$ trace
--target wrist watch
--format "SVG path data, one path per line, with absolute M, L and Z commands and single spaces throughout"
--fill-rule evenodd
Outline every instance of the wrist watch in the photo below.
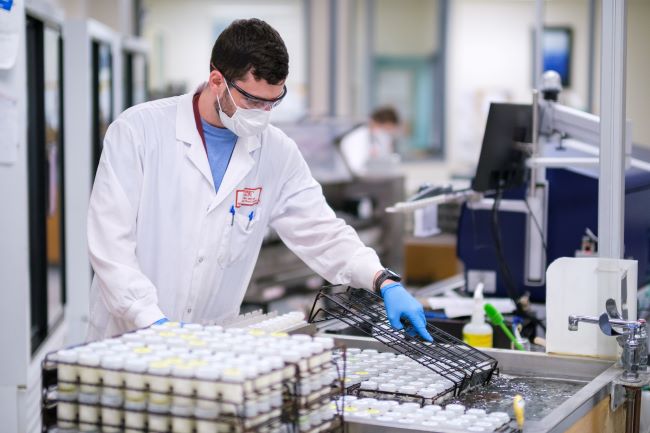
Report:
M 383 283 L 387 280 L 396 281 L 394 282 L 399 282 L 403 279 L 400 275 L 388 268 L 384 268 L 386 269 L 382 270 L 375 280 L 374 285 L 374 289 L 377 293 L 381 293 L 380 289 Z

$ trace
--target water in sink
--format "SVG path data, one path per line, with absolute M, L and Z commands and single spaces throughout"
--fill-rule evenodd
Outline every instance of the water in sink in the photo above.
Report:
M 540 420 L 583 387 L 587 383 L 576 381 L 570 381 L 542 378 L 511 376 L 502 374 L 494 377 L 488 386 L 476 389 L 466 394 L 452 400 L 448 403 L 459 403 L 468 407 L 485 409 L 489 412 L 498 411 L 503 411 L 513 415 L 512 404 L 514 396 L 518 394 L 522 396 L 526 403 L 526 420 Z

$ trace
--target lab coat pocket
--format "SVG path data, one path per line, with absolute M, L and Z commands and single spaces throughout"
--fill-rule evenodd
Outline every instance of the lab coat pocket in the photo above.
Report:
M 225 268 L 232 263 L 240 259 L 244 253 L 248 248 L 252 248 L 252 236 L 258 224 L 260 216 L 256 213 L 251 220 L 248 215 L 236 213 L 232 224 L 228 224 L 224 233 L 220 250 L 219 261 L 220 265 Z

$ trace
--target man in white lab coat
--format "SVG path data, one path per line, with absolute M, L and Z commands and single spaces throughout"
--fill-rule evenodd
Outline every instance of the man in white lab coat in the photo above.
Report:
M 374 110 L 368 122 L 355 128 L 343 136 L 340 143 L 341 151 L 350 170 L 357 176 L 364 176 L 372 173 L 373 169 L 378 170 L 385 173 L 399 163 L 399 157 L 395 152 L 394 143 L 400 127 L 400 120 L 397 112 L 393 107 L 385 106 Z
M 237 315 L 268 226 L 274 228 L 288 247 L 329 282 L 381 290 L 391 325 L 401 329 L 400 318 L 407 318 L 423 338 L 429 340 L 422 307 L 402 286 L 397 275 L 383 268 L 375 252 L 362 244 L 354 230 L 339 219 L 325 201 L 320 185 L 314 180 L 295 143 L 280 130 L 268 124 L 269 112 L 286 96 L 285 80 L 288 74 L 288 54 L 280 35 L 262 20 L 235 20 L 219 37 L 213 46 L 208 81 L 189 94 L 145 103 L 124 111 L 108 129 L 91 197 L 88 218 L 88 237 L 91 262 L 95 273 L 91 289 L 89 340 L 103 338 L 170 319 L 187 322 L 225 319 Z

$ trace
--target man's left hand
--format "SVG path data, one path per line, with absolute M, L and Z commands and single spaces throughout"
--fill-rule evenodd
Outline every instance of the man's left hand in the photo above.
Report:
M 409 320 L 420 337 L 427 341 L 433 342 L 433 339 L 426 328 L 426 319 L 424 313 L 423 306 L 399 283 L 394 282 L 384 285 L 381 289 L 381 293 L 384 301 L 388 319 L 390 323 L 395 329 L 399 330 L 404 329 L 400 319 L 405 318 Z

